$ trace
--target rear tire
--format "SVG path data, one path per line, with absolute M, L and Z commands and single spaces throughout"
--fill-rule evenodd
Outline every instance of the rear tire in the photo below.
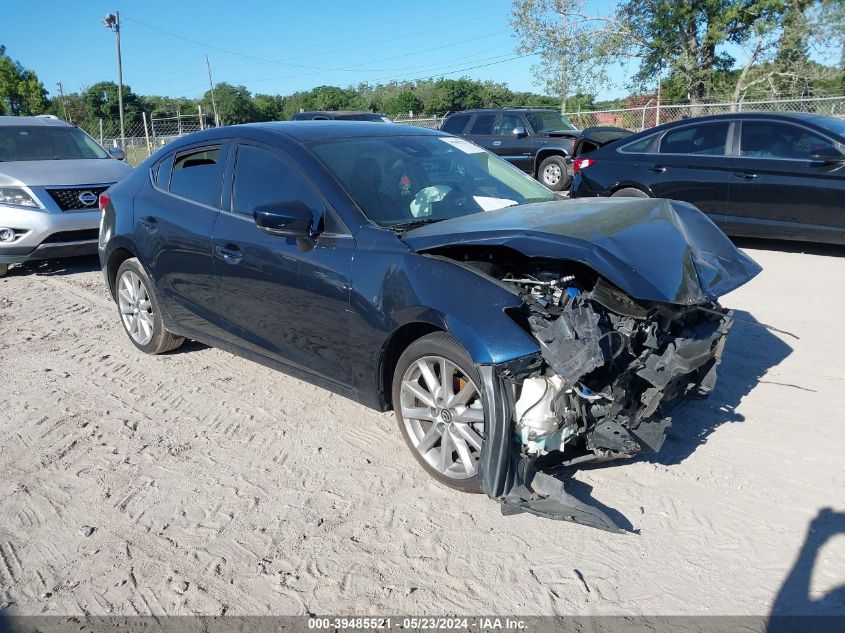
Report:
M 565 159 L 561 156 L 554 155 L 548 157 L 541 162 L 538 171 L 538 180 L 549 189 L 555 191 L 561 191 L 565 189 L 570 185 L 571 179 L 570 175 L 567 169 Z
M 423 469 L 436 480 L 451 488 L 470 493 L 479 493 L 478 466 L 484 434 L 484 412 L 477 371 L 467 351 L 448 333 L 436 332 L 412 342 L 399 358 L 394 374 L 392 389 L 393 403 L 399 428 L 407 445 Z
M 618 190 L 611 194 L 611 197 L 624 197 L 647 198 L 651 196 L 639 189 L 631 187 L 627 187 Z
M 165 329 L 161 314 L 161 309 L 149 277 L 137 258 L 131 258 L 124 261 L 118 269 L 115 279 L 118 309 L 124 329 L 132 342 L 137 348 L 148 354 L 161 354 L 177 348 L 184 342 L 183 338 L 172 334 Z

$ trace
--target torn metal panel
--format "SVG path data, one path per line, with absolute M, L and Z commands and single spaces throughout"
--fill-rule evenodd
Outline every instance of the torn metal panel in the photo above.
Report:
M 530 258 L 577 261 L 588 266 L 635 300 L 665 302 L 684 305 L 693 305 L 711 301 L 745 283 L 760 272 L 760 267 L 740 250 L 703 214 L 692 205 L 672 200 L 627 198 L 593 199 L 586 198 L 524 205 L 450 219 L 409 231 L 401 239 L 417 252 L 440 252 L 451 248 L 472 246 L 505 247 Z

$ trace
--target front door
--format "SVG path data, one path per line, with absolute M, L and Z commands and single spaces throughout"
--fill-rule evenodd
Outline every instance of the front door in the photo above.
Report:
M 726 120 L 689 125 L 669 130 L 662 138 L 657 152 L 643 155 L 637 166 L 641 176 L 648 183 L 656 197 L 680 200 L 693 204 L 717 223 L 721 223 L 727 211 L 731 161 L 727 151 L 729 134 L 732 124 Z
M 497 126 L 492 146 L 488 148 L 502 158 L 510 162 L 525 172 L 533 175 L 534 167 L 534 156 L 535 152 L 532 139 L 527 134 L 527 123 L 522 115 L 514 113 L 503 113 Z M 521 134 L 515 134 L 519 129 L 523 130 Z
M 739 155 L 733 159 L 730 192 L 730 209 L 727 221 L 727 230 L 732 233 L 773 237 L 794 237 L 797 232 L 810 239 L 832 234 L 842 236 L 845 231 L 845 165 L 841 162 L 825 163 L 812 160 L 811 155 L 841 150 L 835 142 L 801 125 L 779 121 L 745 119 L 741 124 Z
M 234 160 L 229 199 L 215 227 L 212 240 L 220 308 L 227 339 L 243 348 L 278 360 L 330 382 L 345 386 L 352 384 L 348 349 L 349 325 L 349 275 L 355 243 L 306 175 L 295 162 L 271 148 L 243 143 L 238 146 Z M 268 234 L 257 227 L 252 214 L 255 208 L 292 201 L 303 202 L 321 221 L 323 232 L 315 239 L 301 240 Z

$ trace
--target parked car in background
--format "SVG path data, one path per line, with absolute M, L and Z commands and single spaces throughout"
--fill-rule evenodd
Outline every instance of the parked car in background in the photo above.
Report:
M 395 409 L 399 430 L 420 465 L 439 482 L 464 491 L 482 491 L 513 508 L 616 530 L 611 518 L 565 493 L 558 480 L 533 468 L 540 456 L 559 466 L 659 450 L 674 408 L 689 396 L 710 394 L 731 320 L 716 298 L 748 281 L 761 270 L 690 204 L 661 200 L 563 200 L 508 163 L 465 140 L 432 130 L 391 124 L 348 122 L 283 122 L 215 128 L 183 137 L 160 149 L 131 176 L 101 196 L 100 262 L 119 318 L 131 342 L 142 352 L 157 354 L 179 347 L 184 337 L 200 340 L 294 375 L 379 410 Z
M 290 119 L 291 121 L 312 120 L 334 120 L 357 121 L 384 122 L 389 123 L 393 122 L 387 116 L 379 113 L 360 111 L 311 111 L 295 113 Z
M 77 127 L 51 116 L 20 117 L 16 116 L 0 116 L 0 277 L 6 273 L 10 264 L 38 260 L 96 253 L 100 213 L 97 202 L 100 194 L 133 170 L 121 160 L 124 156 L 123 150 L 113 150 L 113 156 Z
M 441 126 L 441 131 L 461 136 L 501 157 L 535 178 L 553 191 L 562 191 L 569 187 L 572 175 L 571 159 L 573 155 L 573 146 L 581 134 L 559 111 L 542 109 L 476 109 L 458 112 L 448 115 Z
M 669 198 L 689 202 L 697 206 L 729 235 L 803 240 L 845 244 L 845 119 L 802 113 L 733 113 L 685 120 L 657 127 L 605 145 L 576 159 L 574 163 L 576 173 L 571 195 L 575 197 L 613 196 Z

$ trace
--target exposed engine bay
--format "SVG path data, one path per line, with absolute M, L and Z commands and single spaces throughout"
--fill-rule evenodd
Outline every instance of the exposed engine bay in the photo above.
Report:
M 519 509 L 610 529 L 616 526 L 598 508 L 579 508 L 588 514 L 580 519 L 572 506 L 584 505 L 565 494 L 562 482 L 543 473 L 580 463 L 629 457 L 638 453 L 659 451 L 672 420 L 672 411 L 686 399 L 706 397 L 715 387 L 717 369 L 732 320 L 730 313 L 714 301 L 691 306 L 635 300 L 584 265 L 569 262 L 523 260 L 504 267 L 490 262 L 465 260 L 465 264 L 481 269 L 518 294 L 523 301 L 522 311 L 510 315 L 539 341 L 541 353 L 530 362 L 498 371 L 510 407 L 511 449 L 515 454 L 517 476 L 500 500 Z
M 602 278 L 588 279 L 559 270 L 537 270 L 516 275 L 509 273 L 501 281 L 516 286 L 526 305 L 526 323 L 541 345 L 543 362 L 538 370 L 514 385 L 514 429 L 527 455 L 543 455 L 555 450 L 562 451 L 567 444 L 579 445 L 596 458 L 613 458 L 660 450 L 671 420 L 671 410 L 686 397 L 705 397 L 715 386 L 716 369 L 730 324 L 729 314 L 714 302 L 701 306 L 682 307 L 664 304 L 644 305 L 636 302 Z

